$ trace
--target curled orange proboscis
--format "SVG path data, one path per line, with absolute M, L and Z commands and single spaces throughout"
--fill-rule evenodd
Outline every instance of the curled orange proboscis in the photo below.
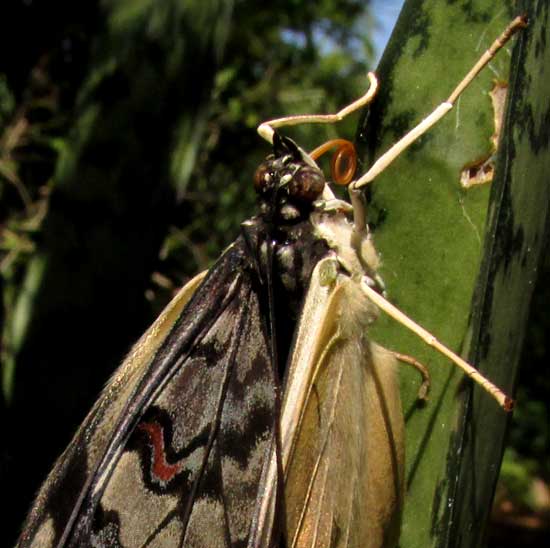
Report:
M 357 165 L 357 156 L 354 145 L 350 141 L 343 139 L 334 139 L 326 142 L 315 149 L 309 155 L 315 160 L 328 151 L 332 149 L 336 149 L 331 158 L 331 174 L 334 183 L 340 185 L 346 185 L 351 182 L 355 173 Z

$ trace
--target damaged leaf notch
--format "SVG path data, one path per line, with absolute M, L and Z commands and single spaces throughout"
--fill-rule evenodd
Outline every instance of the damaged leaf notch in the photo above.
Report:
M 507 83 L 502 81 L 495 81 L 492 89 L 489 94 L 490 95 L 493 109 L 494 131 L 490 139 L 491 144 L 491 148 L 489 152 L 478 159 L 465 165 L 461 172 L 460 181 L 463 188 L 467 189 L 477 185 L 489 183 L 493 180 L 495 165 L 495 158 L 502 127 L 506 98 L 508 87 Z

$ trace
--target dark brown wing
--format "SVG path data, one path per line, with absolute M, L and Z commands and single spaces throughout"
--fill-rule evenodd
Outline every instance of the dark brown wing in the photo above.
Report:
M 138 347 L 133 351 L 146 354 L 141 360 L 127 360 L 90 414 L 43 487 L 26 523 L 18 546 L 205 546 L 247 546 L 249 538 L 256 537 L 255 526 L 262 471 L 271 452 L 275 414 L 276 383 L 270 350 L 265 297 L 255 268 L 250 264 L 246 246 L 240 238 L 218 261 L 172 326 L 156 352 Z M 155 337 L 155 333 L 148 332 L 141 341 Z

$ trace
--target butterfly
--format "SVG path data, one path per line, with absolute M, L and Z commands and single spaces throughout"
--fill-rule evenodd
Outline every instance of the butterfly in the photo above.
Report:
M 275 542 L 275 518 L 266 525 L 261 502 L 269 464 L 280 460 L 279 423 L 281 386 L 301 303 L 315 266 L 331 251 L 325 239 L 315 235 L 310 218 L 314 203 L 326 186 L 322 172 L 291 140 L 275 135 L 272 155 L 259 167 L 254 180 L 259 194 L 259 215 L 242 223 L 241 234 L 210 270 L 187 284 L 132 350 L 99 399 L 41 489 L 24 528 L 18 546 L 116 546 L 179 545 L 266 546 Z M 283 486 L 277 478 L 272 498 L 275 509 Z

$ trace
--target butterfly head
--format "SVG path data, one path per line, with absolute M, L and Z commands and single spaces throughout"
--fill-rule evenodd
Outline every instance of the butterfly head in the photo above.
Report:
M 313 202 L 322 195 L 325 184 L 325 177 L 313 160 L 290 139 L 275 133 L 273 140 L 273 154 L 269 155 L 256 171 L 254 178 L 254 186 L 260 198 L 261 209 L 264 214 L 269 213 L 273 216 L 279 216 L 286 221 L 301 220 L 307 216 L 311 210 Z

